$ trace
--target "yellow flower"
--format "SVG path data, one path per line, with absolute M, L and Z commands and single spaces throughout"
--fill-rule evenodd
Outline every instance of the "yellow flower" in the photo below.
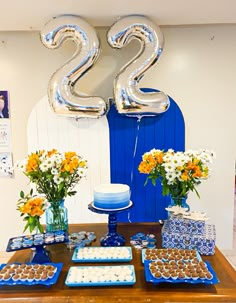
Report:
M 28 158 L 28 161 L 26 167 L 26 172 L 31 172 L 37 170 L 39 161 L 39 158 L 37 154 L 36 153 L 32 153 Z
M 213 153 L 206 150 L 202 151 L 197 151 L 175 152 L 171 149 L 164 151 L 156 149 L 152 149 L 152 150 L 143 154 L 142 159 L 138 167 L 139 172 L 148 175 L 145 185 L 149 179 L 155 185 L 158 178 L 162 186 L 162 195 L 170 195 L 177 197 L 182 197 L 187 195 L 189 191 L 195 191 L 198 196 L 199 196 L 198 192 L 196 188 L 201 180 L 208 178 L 209 174 L 208 165 L 211 163 L 214 156 Z
M 33 184 L 35 182 L 37 193 L 45 195 L 48 201 L 59 201 L 67 196 L 73 196 L 76 192 L 74 188 L 82 177 L 85 177 L 85 171 L 87 168 L 87 161 L 78 155 L 74 151 L 70 151 L 62 153 L 58 152 L 55 148 L 49 151 L 41 150 L 31 154 L 27 157 L 27 161 L 23 161 L 19 166 L 24 173 L 30 180 Z
M 17 211 L 18 209 L 26 222 L 27 220 L 24 231 L 28 229 L 29 228 L 31 233 L 36 228 L 40 230 L 40 232 L 43 232 L 43 228 L 40 223 L 40 218 L 43 214 L 45 210 L 45 198 L 36 196 L 32 196 L 33 190 L 32 192 L 32 189 L 30 193 L 26 195 L 22 192 L 20 194 L 21 198 L 19 199 L 17 205 L 18 203 Z

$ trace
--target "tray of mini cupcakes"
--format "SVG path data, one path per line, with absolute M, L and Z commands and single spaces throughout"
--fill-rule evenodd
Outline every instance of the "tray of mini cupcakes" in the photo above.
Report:
M 56 232 L 51 232 L 41 233 L 30 235 L 25 235 L 14 237 L 9 239 L 6 251 L 8 252 L 20 250 L 30 248 L 37 248 L 38 246 L 42 246 L 56 244 L 63 243 L 68 241 L 68 233 L 63 231 L 54 231 Z
M 57 281 L 63 266 L 63 263 L 47 263 L 43 264 L 31 263 L 14 263 L 10 264 L 0 264 L 0 286 L 7 285 L 35 285 L 39 284 L 44 285 L 51 285 L 56 283 Z
M 142 251 L 142 261 L 144 262 L 144 266 L 146 281 L 154 284 L 158 284 L 163 282 L 174 283 L 187 283 L 196 284 L 200 283 L 207 284 L 215 284 L 220 283 L 214 271 L 209 262 L 204 262 L 196 250 L 176 249 L 147 249 Z

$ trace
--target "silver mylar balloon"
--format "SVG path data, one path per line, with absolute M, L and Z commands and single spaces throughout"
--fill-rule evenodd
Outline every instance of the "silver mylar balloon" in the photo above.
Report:
M 59 48 L 66 39 L 71 39 L 76 43 L 77 47 L 76 51 L 70 59 L 59 69 L 54 73 L 49 83 L 48 93 L 50 105 L 57 114 L 71 117 L 82 118 L 86 117 L 91 118 L 97 118 L 107 113 L 108 109 L 108 104 L 101 97 L 95 96 L 86 96 L 82 93 L 76 92 L 74 88 L 77 81 L 86 74 L 98 58 L 100 51 L 100 42 L 98 37 L 94 28 L 79 16 L 69 15 L 61 15 L 63 16 L 56 17 L 47 23 L 41 32 L 41 39 L 43 44 L 50 49 Z
M 128 44 L 133 39 L 138 39 L 141 44 L 141 49 L 139 53 L 124 66 L 118 74 L 114 82 L 114 96 L 117 109 L 119 113 L 132 115 L 133 114 L 145 114 L 145 115 L 162 113 L 168 110 L 170 103 L 168 96 L 162 92 L 154 92 L 148 93 L 140 91 L 137 85 L 139 81 L 144 75 L 145 72 L 156 64 L 163 50 L 164 44 L 164 38 L 159 27 L 148 18 L 141 15 L 130 15 L 120 19 L 112 25 L 107 34 L 107 38 L 110 45 L 115 48 L 121 48 Z

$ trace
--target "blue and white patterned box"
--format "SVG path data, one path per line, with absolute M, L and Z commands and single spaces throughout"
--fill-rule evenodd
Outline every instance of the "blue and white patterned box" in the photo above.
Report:
M 215 225 L 210 224 L 206 224 L 205 227 L 205 231 L 203 235 L 184 233 L 173 232 L 170 228 L 168 220 L 166 220 L 162 228 L 162 247 L 165 248 L 191 249 L 195 249 L 202 255 L 214 255 L 215 251 L 215 246 L 216 236 Z
M 170 216 L 168 220 L 169 222 L 169 228 L 174 232 L 186 233 L 191 234 L 203 235 L 205 232 L 205 221 L 201 220 L 194 220 L 185 218 L 184 219 L 182 215 L 178 215 L 170 214 Z

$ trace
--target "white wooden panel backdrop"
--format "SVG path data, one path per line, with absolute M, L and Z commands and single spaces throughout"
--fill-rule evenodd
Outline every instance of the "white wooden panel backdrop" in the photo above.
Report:
M 88 204 L 93 200 L 93 189 L 97 184 L 110 182 L 110 163 L 109 140 L 109 131 L 107 118 L 103 117 L 98 119 L 77 119 L 59 116 L 52 111 L 49 104 L 47 95 L 39 101 L 33 109 L 30 115 L 27 126 L 28 148 L 29 153 L 42 149 L 48 150 L 55 148 L 61 151 L 75 151 L 88 160 L 88 170 L 86 178 L 81 180 L 79 184 L 76 188 L 78 193 L 75 196 L 66 198 L 65 203 L 69 213 L 69 223 L 107 222 L 107 215 L 96 214 L 88 210 Z M 44 222 L 45 218 L 41 221 Z

